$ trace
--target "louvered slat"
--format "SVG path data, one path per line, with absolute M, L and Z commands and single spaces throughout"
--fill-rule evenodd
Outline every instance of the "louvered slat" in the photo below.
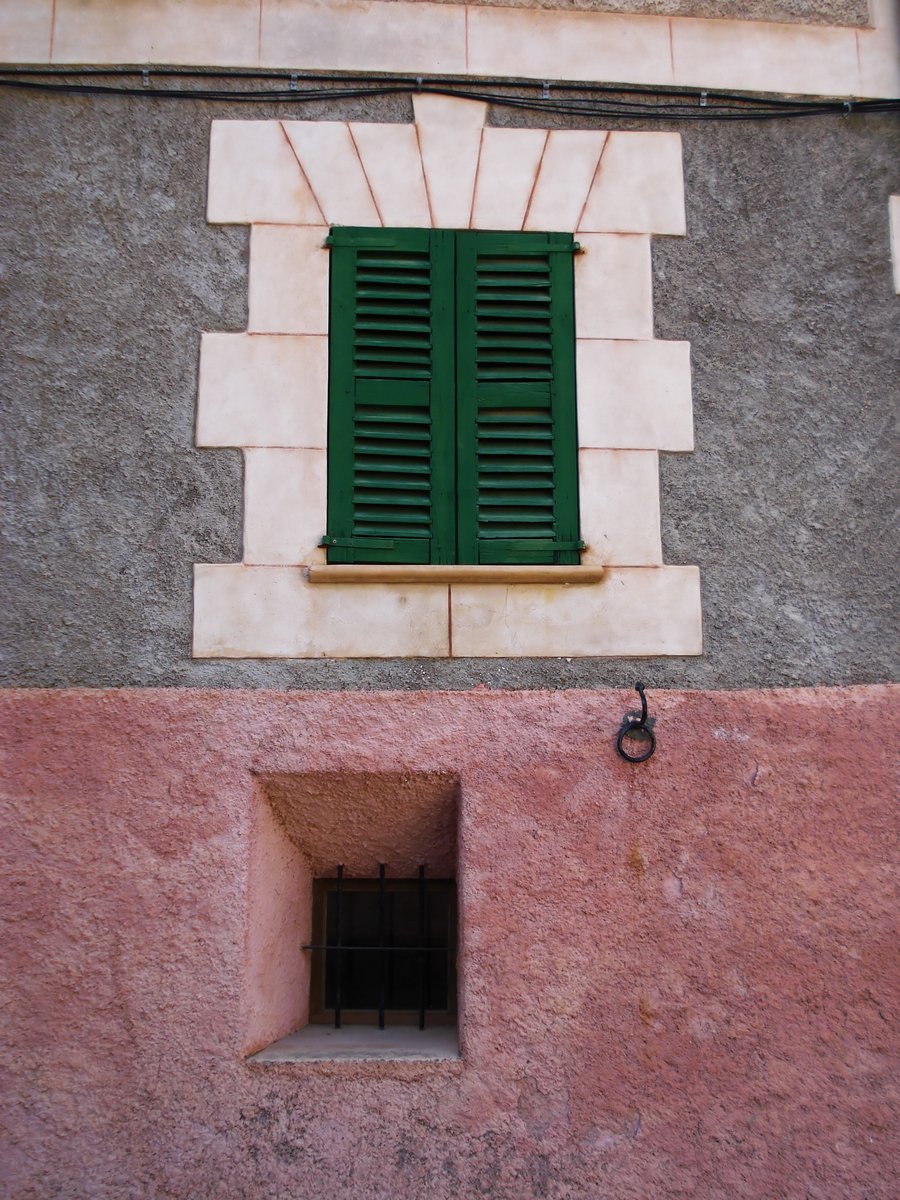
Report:
M 352 537 L 431 538 L 431 430 L 429 389 L 426 382 L 431 376 L 431 268 L 429 251 L 399 253 L 393 249 L 360 251 L 356 258 L 356 318 L 354 324 L 353 367 L 356 380 L 353 439 Z
M 353 443 L 353 532 L 354 536 L 399 537 L 431 537 L 431 432 L 427 385 L 406 382 L 360 381 L 357 387 Z M 396 404 L 401 397 L 408 403 Z
M 431 324 L 430 319 L 431 275 L 430 257 L 427 250 L 402 254 L 394 250 L 369 249 L 357 253 L 356 260 L 356 318 L 354 324 L 354 373 L 357 378 L 431 378 Z
M 539 385 L 552 379 L 551 292 L 549 256 L 515 258 L 478 254 L 476 260 L 475 328 L 476 344 L 476 384 L 478 391 L 477 440 L 477 534 L 479 539 L 555 538 L 554 457 L 554 432 L 549 389 Z M 506 469 L 512 457 L 523 465 L 514 473 Z M 538 383 L 533 392 L 522 383 Z

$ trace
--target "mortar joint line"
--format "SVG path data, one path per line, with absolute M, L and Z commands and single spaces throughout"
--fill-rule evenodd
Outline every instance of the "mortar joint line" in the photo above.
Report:
M 521 228 L 524 229 L 527 223 L 531 210 L 535 194 L 537 188 L 550 138 L 551 130 L 547 129 L 545 132 L 545 138 L 535 173 L 524 214 Z
M 278 125 L 291 151 L 296 162 L 301 175 L 307 186 L 322 219 L 322 224 L 327 226 L 329 223 L 325 217 L 324 210 L 305 170 L 299 156 L 287 131 L 283 120 L 279 120 Z

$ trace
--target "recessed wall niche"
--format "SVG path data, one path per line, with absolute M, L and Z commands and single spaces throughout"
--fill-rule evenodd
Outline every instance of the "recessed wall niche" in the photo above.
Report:
M 459 787 L 456 776 L 441 772 L 359 772 L 260 773 L 257 779 L 250 844 L 244 990 L 244 1053 L 253 1053 L 309 1023 L 310 953 L 301 948 L 312 940 L 313 880 L 333 877 L 338 864 L 343 864 L 346 878 L 377 878 L 380 862 L 385 864 L 388 879 L 414 878 L 423 863 L 430 878 L 456 878 Z

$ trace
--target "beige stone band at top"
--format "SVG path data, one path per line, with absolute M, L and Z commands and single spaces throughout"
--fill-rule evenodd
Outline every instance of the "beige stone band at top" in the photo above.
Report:
M 332 4 L 303 0 L 131 0 L 125 5 L 101 0 L 0 0 L 0 61 L 10 63 L 163 65 L 484 76 L 708 88 L 840 97 L 896 97 L 900 92 L 900 63 L 897 52 L 897 11 L 893 0 L 871 0 L 873 29 L 754 21 L 557 11 L 422 2 L 350 0 Z

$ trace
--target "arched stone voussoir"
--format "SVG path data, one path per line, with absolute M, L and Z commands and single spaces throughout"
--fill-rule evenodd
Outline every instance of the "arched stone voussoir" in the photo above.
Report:
M 580 222 L 580 229 L 586 232 L 617 233 L 645 233 L 682 236 L 686 233 L 681 138 L 680 133 L 667 131 L 611 132 Z
M 415 120 L 432 218 L 435 227 L 452 229 L 467 228 L 470 224 L 483 130 L 488 109 L 485 103 L 426 93 L 413 96 Z
M 543 129 L 512 129 L 489 127 L 484 128 L 471 223 L 472 228 L 490 230 L 522 230 L 548 138 L 548 132 Z
M 524 228 L 528 230 L 572 232 L 576 229 L 607 143 L 608 132 L 600 130 L 551 130 L 548 137 L 532 199 L 525 219 Z
M 269 120 L 214 120 L 211 127 L 207 219 L 212 224 L 264 224 L 321 225 L 323 217 L 280 122 Z
M 432 222 L 416 125 L 355 122 L 350 124 L 350 129 L 377 208 L 386 227 L 407 228 L 429 228 Z
M 283 121 L 282 125 L 302 171 L 308 181 L 327 224 L 377 226 L 382 223 L 350 129 L 346 122 L 316 121 Z

